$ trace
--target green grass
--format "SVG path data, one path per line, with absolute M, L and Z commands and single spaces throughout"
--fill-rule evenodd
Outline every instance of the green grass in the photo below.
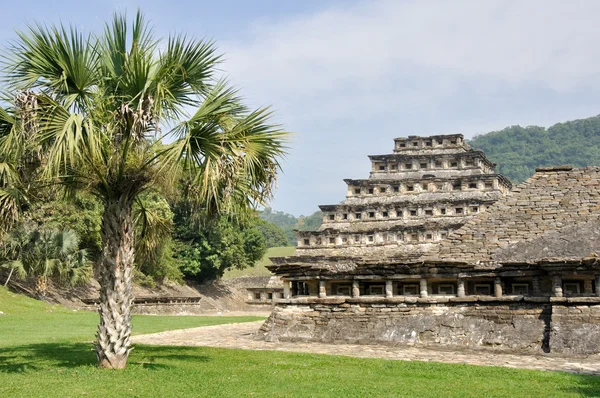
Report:
M 224 274 L 223 279 L 228 279 L 247 276 L 270 276 L 273 274 L 264 266 L 272 264 L 268 257 L 277 257 L 290 256 L 294 255 L 296 248 L 292 246 L 287 247 L 281 247 L 269 248 L 264 257 L 254 267 L 242 269 L 243 270 L 233 269 L 227 270 Z
M 111 371 L 94 368 L 95 358 L 89 345 L 80 343 L 47 343 L 0 348 L 0 397 L 79 397 L 84 396 L 133 397 L 367 397 L 409 396 L 414 397 L 560 397 L 597 396 L 600 392 L 600 378 L 557 373 L 473 366 L 347 358 L 343 357 L 276 352 L 232 350 L 227 349 L 147 346 L 139 346 L 132 352 L 127 370 Z
M 84 342 L 93 340 L 99 318 L 98 313 L 85 311 L 74 311 L 58 305 L 52 305 L 17 294 L 11 293 L 5 287 L 0 287 L 0 310 L 6 314 L 0 317 L 0 346 L 53 342 L 57 341 Z M 150 333 L 178 329 L 230 323 L 254 321 L 264 319 L 264 317 L 188 316 L 152 316 L 134 315 L 132 321 L 134 334 Z
M 89 343 L 84 342 L 92 331 L 86 321 L 75 321 L 90 314 L 72 312 L 11 294 L 0 288 L 0 310 L 9 314 L 0 318 L 0 397 L 281 397 L 389 397 L 509 397 L 513 396 L 548 397 L 600 396 L 600 377 L 493 367 L 365 359 L 268 351 L 251 351 L 196 347 L 137 346 L 130 356 L 128 368 L 123 371 L 100 370 L 95 367 L 95 355 Z M 149 331 L 169 326 L 179 326 L 178 321 L 196 317 L 171 317 L 173 323 L 167 324 L 159 317 L 136 317 L 137 321 L 144 319 L 148 322 L 138 327 Z M 20 320 L 16 326 L 11 318 Z M 7 322 L 14 325 L 7 329 Z

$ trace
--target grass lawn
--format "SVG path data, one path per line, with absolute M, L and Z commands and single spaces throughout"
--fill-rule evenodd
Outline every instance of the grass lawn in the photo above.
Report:
M 0 316 L 0 346 L 61 341 L 78 342 L 93 341 L 100 315 L 94 312 L 82 311 L 75 312 L 67 308 L 34 300 L 22 295 L 9 292 L 6 288 L 0 286 L 0 310 L 7 315 Z M 229 323 L 256 321 L 266 318 L 262 317 L 192 316 L 155 316 L 133 315 L 133 334 L 151 333 L 163 331 Z
M 250 351 L 195 347 L 136 346 L 130 357 L 128 368 L 123 371 L 100 370 L 95 367 L 95 355 L 88 341 L 95 328 L 87 313 L 73 313 L 58 307 L 52 309 L 43 303 L 13 295 L 0 288 L 0 310 L 8 314 L 0 317 L 0 397 L 250 397 L 324 397 L 333 396 L 356 397 L 374 396 L 439 397 L 501 397 L 518 396 L 537 397 L 600 396 L 600 377 L 583 376 L 560 373 L 473 366 L 351 358 L 332 356 L 262 351 Z M 139 317 L 135 318 L 138 332 L 182 327 L 180 321 L 196 317 Z M 195 326 L 202 324 L 207 317 L 197 317 Z
M 269 259 L 269 257 L 277 257 L 290 256 L 294 255 L 296 248 L 292 246 L 287 247 L 281 247 L 269 248 L 264 257 L 253 267 L 240 270 L 232 269 L 227 270 L 224 274 L 223 279 L 227 279 L 245 276 L 272 276 L 272 273 L 264 267 L 273 263 Z

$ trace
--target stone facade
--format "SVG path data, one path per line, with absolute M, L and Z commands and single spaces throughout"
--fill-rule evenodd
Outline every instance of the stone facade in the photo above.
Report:
M 322 255 L 329 256 L 371 254 L 375 251 L 385 251 L 386 255 L 393 251 L 422 251 L 439 241 L 490 206 L 511 189 L 511 184 L 506 178 L 494 173 L 495 164 L 491 163 L 481 151 L 471 149 L 464 141 L 462 135 L 396 138 L 393 154 L 369 156 L 373 167 L 369 178 L 360 180 L 349 179 L 345 180 L 348 187 L 346 199 L 340 204 L 319 206 L 324 214 L 323 224 L 317 232 L 307 231 L 298 233 L 297 256 L 309 256 Z
M 516 260 L 532 257 L 525 245 L 534 250 L 539 249 L 549 251 L 537 253 L 538 258 L 571 256 L 563 244 L 560 252 L 550 253 L 552 247 L 539 240 L 548 240 L 552 236 L 560 236 L 559 240 L 569 240 L 583 225 L 591 223 L 597 226 L 600 215 L 600 167 L 590 167 L 575 169 L 569 166 L 551 168 L 541 168 L 529 179 L 512 190 L 505 199 L 497 203 L 485 214 L 471 221 L 449 239 L 441 244 L 440 249 L 432 253 L 432 258 L 450 258 L 471 262 L 477 261 L 484 262 L 505 261 L 511 257 L 508 253 L 513 253 Z M 577 257 L 583 257 L 590 252 L 581 252 L 572 253 Z M 596 239 L 586 238 L 582 241 L 593 242 L 600 249 Z M 573 246 L 575 251 L 584 249 Z M 514 251 L 516 245 L 520 248 Z
M 273 276 L 271 277 L 264 277 L 252 278 L 256 281 L 246 288 L 248 292 L 248 298 L 247 303 L 253 305 L 265 305 L 274 304 L 279 299 L 283 298 L 283 282 L 277 277 Z
M 274 264 L 268 268 L 282 279 L 284 292 L 262 330 L 267 335 L 285 340 L 339 341 L 369 343 L 444 345 L 583 354 L 600 352 L 595 342 L 600 341 L 600 257 L 595 253 L 600 253 L 600 168 L 573 169 L 567 166 L 539 169 L 531 179 L 513 189 L 505 178 L 493 173 L 494 166 L 481 152 L 471 150 L 460 135 L 396 138 L 393 155 L 371 156 L 373 167 L 368 180 L 346 180 L 349 186 L 347 199 L 339 205 L 320 207 L 326 214 L 320 231 L 300 233 L 297 256 L 272 259 Z
M 500 299 L 483 297 L 449 298 L 437 300 L 403 297 L 374 299 L 333 297 L 326 299 L 282 300 L 260 331 L 266 336 L 274 334 L 282 341 L 314 341 L 331 343 L 400 344 L 431 346 L 437 344 L 458 347 L 484 347 L 493 349 L 526 351 L 531 353 L 548 352 L 571 354 L 586 354 L 598 352 L 598 342 L 600 338 L 600 299 L 592 303 L 571 300 L 560 303 L 528 297 L 507 297 Z

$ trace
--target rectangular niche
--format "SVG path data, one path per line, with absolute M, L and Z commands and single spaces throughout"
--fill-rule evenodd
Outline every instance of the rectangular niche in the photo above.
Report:
M 310 292 L 308 283 L 300 281 L 292 281 L 292 295 L 295 296 L 309 296 Z
M 564 287 L 563 289 L 565 294 L 571 295 L 576 294 L 580 294 L 581 292 L 580 284 L 577 282 L 566 282 L 564 283 Z
M 528 295 L 529 293 L 529 284 L 527 283 L 515 283 L 511 284 L 512 294 L 517 295 Z
M 336 285 L 335 294 L 339 296 L 351 296 L 352 286 L 348 284 L 343 284 L 345 285 Z
M 455 285 L 453 284 L 442 283 L 438 285 L 438 294 L 441 295 L 455 295 Z
M 383 285 L 369 285 L 367 291 L 368 291 L 368 295 L 377 295 L 381 296 L 384 295 L 385 290 L 385 286 Z
M 490 284 L 474 284 L 474 291 L 475 295 L 491 295 L 491 288 Z
M 415 296 L 419 295 L 419 285 L 415 284 L 411 284 L 407 285 L 402 285 L 402 294 L 406 296 Z

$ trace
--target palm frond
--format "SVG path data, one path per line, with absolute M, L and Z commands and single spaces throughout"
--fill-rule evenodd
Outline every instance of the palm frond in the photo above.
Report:
M 18 279 L 24 279 L 27 275 L 27 273 L 22 262 L 19 260 L 14 260 L 10 261 L 7 261 L 3 263 L 0 263 L 0 268 L 10 271 L 12 276 L 17 278 Z
M 209 214 L 218 214 L 224 212 L 235 213 L 241 215 L 243 210 L 262 204 L 271 197 L 277 173 L 280 169 L 279 158 L 285 155 L 288 134 L 279 127 L 268 123 L 271 115 L 267 108 L 249 112 L 241 105 L 236 91 L 221 83 L 214 87 L 198 110 L 189 121 L 177 127 L 175 133 L 179 138 L 164 156 L 168 163 L 178 162 L 194 187 L 188 192 L 196 199 L 198 208 L 202 208 Z
M 166 49 L 161 53 L 157 65 L 151 89 L 158 108 L 157 112 L 160 117 L 178 117 L 183 114 L 183 107 L 188 106 L 196 106 L 199 102 L 199 97 L 207 94 L 210 90 L 214 76 L 215 67 L 221 60 L 222 56 L 217 54 L 214 42 L 199 40 L 193 40 L 184 35 L 177 35 L 169 37 Z
M 14 224 L 19 221 L 19 217 L 22 208 L 23 208 L 30 202 L 23 192 L 16 188 L 6 187 L 4 188 L 0 188 L 0 235 L 8 230 Z
M 106 95 L 115 96 L 115 100 L 123 101 L 131 107 L 136 108 L 138 103 L 144 100 L 144 94 L 150 84 L 155 61 L 153 57 L 158 42 L 153 35 L 153 30 L 145 20 L 142 13 L 138 11 L 131 29 L 131 37 L 128 37 L 129 29 L 125 15 L 117 13 L 113 15 L 112 23 L 105 26 L 104 35 L 100 38 L 99 47 L 102 68 L 106 78 L 103 83 Z
M 15 118 L 4 108 L 0 107 L 0 138 L 8 135 L 14 130 L 16 122 Z
M 172 219 L 172 212 L 170 217 L 166 215 L 158 208 L 152 205 L 150 201 L 140 195 L 136 201 L 136 205 L 134 208 L 134 219 L 136 226 L 136 255 L 138 260 L 151 262 L 155 260 L 156 250 L 164 240 L 170 239 L 173 226 Z M 154 197 L 154 201 L 159 200 L 162 199 Z
M 56 26 L 49 26 L 37 24 L 29 26 L 27 32 L 18 32 L 18 40 L 12 43 L 4 60 L 5 80 L 11 89 L 19 91 L 25 91 L 31 89 L 39 89 L 54 94 L 67 108 L 76 103 L 81 107 L 98 83 L 98 60 L 95 41 L 91 36 L 85 35 L 74 27 Z
M 54 233 L 53 235 L 54 245 L 58 252 L 59 256 L 66 256 L 78 249 L 79 243 L 79 238 L 76 232 L 69 229 L 65 229 Z

